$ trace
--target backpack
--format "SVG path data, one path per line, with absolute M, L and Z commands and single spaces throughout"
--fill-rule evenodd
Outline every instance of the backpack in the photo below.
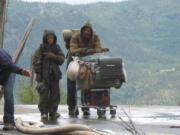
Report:
M 70 47 L 70 41 L 73 35 L 80 32 L 80 30 L 76 29 L 66 29 L 62 31 L 63 41 L 64 39 L 66 49 L 68 49 L 69 51 Z

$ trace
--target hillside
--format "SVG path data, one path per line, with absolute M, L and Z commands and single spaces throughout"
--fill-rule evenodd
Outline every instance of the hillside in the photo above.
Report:
M 111 51 L 106 55 L 123 58 L 128 77 L 128 82 L 119 90 L 112 90 L 112 100 L 118 104 L 159 104 L 176 105 L 180 100 L 180 90 L 179 92 L 180 84 L 180 66 L 179 62 L 180 56 L 179 49 L 180 51 L 180 25 L 179 21 L 180 17 L 180 0 L 145 0 L 136 0 L 114 3 L 100 3 L 84 5 L 70 5 L 58 3 L 28 3 L 12 0 L 9 5 L 9 19 L 6 25 L 5 38 L 5 47 L 12 55 L 16 47 L 20 40 L 29 21 L 33 17 L 37 17 L 37 20 L 29 37 L 27 44 L 20 61 L 19 65 L 25 67 L 29 67 L 30 63 L 30 56 L 42 41 L 42 34 L 44 29 L 54 29 L 58 37 L 58 41 L 65 54 L 66 52 L 62 38 L 61 31 L 68 28 L 80 28 L 84 21 L 89 20 L 92 22 L 94 27 L 101 39 L 103 47 L 109 47 Z M 66 89 L 66 84 L 65 73 L 62 82 L 63 89 Z M 62 69 L 65 71 L 65 63 Z

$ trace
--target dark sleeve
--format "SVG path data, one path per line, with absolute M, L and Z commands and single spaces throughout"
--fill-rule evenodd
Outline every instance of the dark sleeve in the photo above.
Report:
M 64 63 L 65 57 L 65 56 L 61 49 L 59 45 L 56 46 L 56 52 L 57 50 L 56 56 L 54 60 L 55 60 L 56 64 L 61 65 Z
M 0 64 L 1 66 L 0 67 L 3 72 L 3 69 L 8 69 L 10 73 L 11 72 L 16 73 L 18 74 L 21 74 L 22 68 L 18 67 L 17 65 L 13 63 L 11 56 L 3 49 L 1 47 L 0 52 Z
M 11 72 L 16 73 L 22 75 L 22 68 L 18 67 L 16 64 L 13 63 L 9 64 L 9 65 Z

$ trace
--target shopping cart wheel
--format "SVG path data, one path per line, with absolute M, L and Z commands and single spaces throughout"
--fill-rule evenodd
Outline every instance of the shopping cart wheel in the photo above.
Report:
M 114 118 L 116 114 L 116 109 L 115 108 L 111 108 L 110 111 L 111 117 Z
M 102 108 L 97 108 L 97 114 L 99 118 L 105 118 L 105 116 L 106 110 Z

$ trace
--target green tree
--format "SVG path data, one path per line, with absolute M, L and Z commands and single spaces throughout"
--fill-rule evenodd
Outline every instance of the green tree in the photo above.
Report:
M 19 97 L 19 101 L 24 104 L 38 104 L 39 99 L 39 95 L 36 89 L 31 87 L 30 84 L 29 86 L 25 78 L 24 78 L 19 82 L 18 87 L 18 91 L 17 93 Z M 61 99 L 60 104 L 64 104 L 68 103 L 66 101 L 67 94 L 66 91 L 64 91 L 61 87 L 60 89 L 60 93 Z
M 20 89 L 17 93 L 19 97 L 20 102 L 24 104 L 37 104 L 38 102 L 38 100 L 39 96 L 37 91 L 33 88 L 28 85 L 25 85 L 23 89 Z
M 18 85 L 18 89 L 17 93 L 19 97 L 19 101 L 24 104 L 36 104 L 38 103 L 39 95 L 36 89 L 35 91 L 35 88 L 32 88 L 29 84 L 28 86 L 27 80 L 23 77 L 21 81 L 20 81 Z
M 67 92 L 61 88 L 60 89 L 60 94 L 61 98 L 59 99 L 61 99 L 60 104 L 67 104 Z

